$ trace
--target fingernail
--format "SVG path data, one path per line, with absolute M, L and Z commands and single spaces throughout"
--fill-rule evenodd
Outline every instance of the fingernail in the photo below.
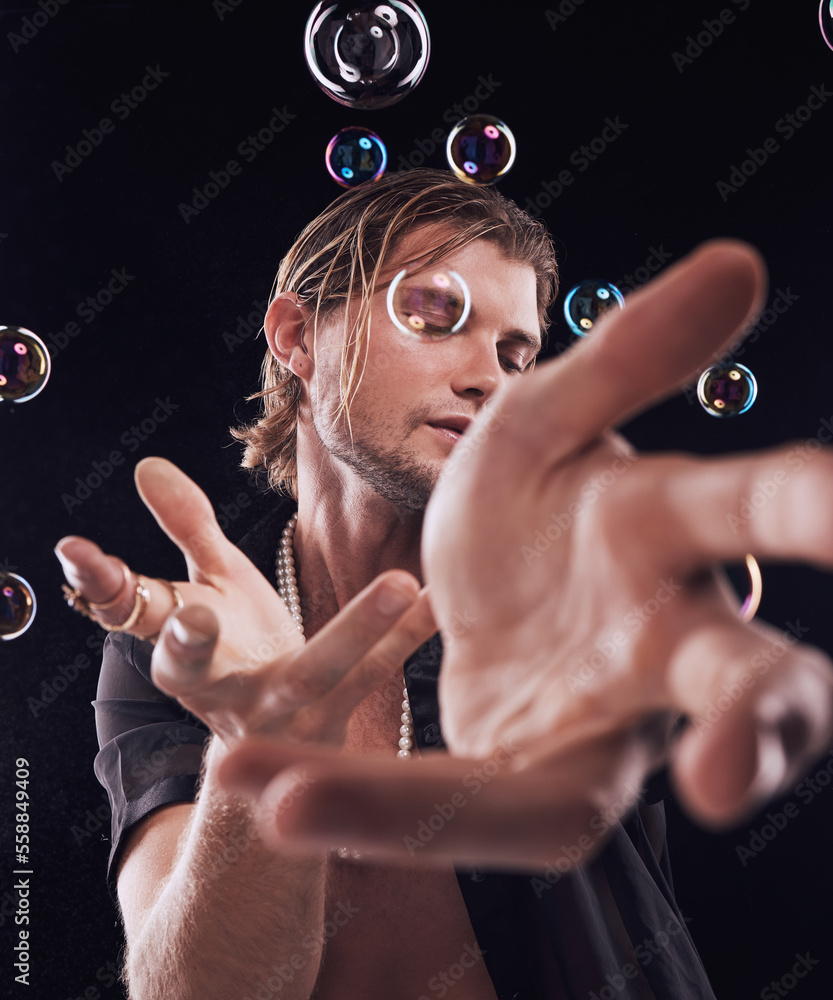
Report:
M 380 612 L 384 614 L 389 614 L 400 613 L 410 606 L 413 600 L 413 596 L 410 592 L 406 592 L 396 587 L 390 586 L 385 586 L 377 596 L 377 607 Z
M 757 734 L 757 771 L 749 790 L 749 798 L 763 807 L 779 790 L 786 776 L 788 767 L 784 746 L 779 726 L 764 725 L 759 727 Z
M 171 620 L 171 630 L 176 640 L 184 647 L 195 649 L 211 645 L 214 641 L 213 637 L 209 636 L 185 622 L 180 618 L 174 616 Z

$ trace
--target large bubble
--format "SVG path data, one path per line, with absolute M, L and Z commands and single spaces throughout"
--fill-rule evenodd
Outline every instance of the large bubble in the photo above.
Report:
M 833 0 L 821 0 L 819 15 L 820 24 L 823 37 L 828 46 L 833 50 Z
M 743 365 L 736 363 L 727 365 L 721 364 L 710 367 L 701 374 L 697 388 L 698 399 L 706 412 L 715 417 L 729 417 L 745 413 L 755 401 L 758 389 L 756 380 L 752 372 Z
M 464 326 L 471 310 L 471 295 L 467 283 L 456 271 L 443 269 L 440 264 L 416 272 L 414 267 L 402 269 L 388 288 L 387 303 L 390 318 L 399 330 L 412 336 L 440 338 L 456 333 Z
M 8 572 L 0 572 L 0 641 L 12 640 L 23 634 L 33 622 L 37 607 L 34 592 L 26 580 L 16 574 Z
M 458 178 L 476 185 L 488 185 L 494 183 L 510 169 L 515 159 L 516 147 L 514 136 L 506 124 L 499 119 L 488 115 L 476 115 L 461 120 L 450 132 L 447 142 L 447 157 L 450 167 Z
M 331 140 L 326 151 L 325 160 L 328 171 L 335 181 L 345 187 L 354 187 L 362 183 L 375 181 L 384 173 L 387 163 L 387 152 L 384 144 L 377 134 L 367 129 L 358 127 L 348 127 L 339 131 Z
M 618 288 L 610 282 L 596 279 L 588 279 L 576 286 L 568 293 L 564 305 L 564 316 L 571 330 L 579 336 L 586 336 L 600 319 L 609 311 L 624 308 L 624 297 Z
M 25 328 L 13 326 L 0 326 L 0 399 L 15 402 L 27 401 L 38 395 L 47 383 L 51 369 L 51 360 L 46 346 L 38 336 Z
M 405 97 L 420 81 L 426 69 L 430 53 L 430 38 L 424 15 L 413 0 L 390 0 L 386 3 L 360 2 L 318 3 L 307 21 L 304 44 L 307 64 L 317 83 L 333 100 L 352 108 L 371 110 L 388 107 Z

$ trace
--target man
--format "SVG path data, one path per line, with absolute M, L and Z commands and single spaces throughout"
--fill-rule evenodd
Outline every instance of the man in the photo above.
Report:
M 128 941 L 127 971 L 133 997 L 434 997 L 541 996 L 706 997 L 711 991 L 670 890 L 661 806 L 654 788 L 631 810 L 645 779 L 664 756 L 670 720 L 683 711 L 694 718 L 727 683 L 741 691 L 721 721 L 685 732 L 673 761 L 680 791 L 701 819 L 730 821 L 776 790 L 830 738 L 831 684 L 826 660 L 813 650 L 791 649 L 774 676 L 742 680 L 744 659 L 776 633 L 743 625 L 709 565 L 747 550 L 832 561 L 825 534 L 785 522 L 802 484 L 780 497 L 755 538 L 713 538 L 714 523 L 749 475 L 775 458 L 743 459 L 740 472 L 676 457 L 637 458 L 607 428 L 682 383 L 751 318 L 763 299 L 763 269 L 755 253 L 734 243 L 708 246 L 655 283 L 571 354 L 522 379 L 539 349 L 556 269 L 543 230 L 493 191 L 469 187 L 441 173 L 413 171 L 346 194 L 306 230 L 283 262 L 266 320 L 265 417 L 246 432 L 247 461 L 298 498 L 298 524 L 284 531 L 294 504 L 281 504 L 244 544 L 254 565 L 221 536 L 205 495 L 167 462 L 146 459 L 137 469 L 137 486 L 161 525 L 187 556 L 190 584 L 142 581 L 84 540 L 63 540 L 58 549 L 79 604 L 124 632 L 107 650 L 96 706 L 102 749 L 96 763 L 115 810 L 113 868 Z M 391 281 L 407 265 L 411 274 L 460 273 L 471 288 L 472 312 L 461 332 L 444 338 L 406 337 L 389 320 L 384 301 Z M 669 599 L 662 613 L 620 642 L 616 623 L 665 581 Z M 571 522 L 540 556 L 522 558 L 537 530 L 565 511 Z M 443 642 L 443 730 L 462 760 L 427 753 L 442 742 L 434 695 L 441 648 Z M 569 678 L 600 642 L 610 653 L 595 674 L 574 687 Z M 286 609 L 267 578 L 282 531 Z M 454 857 L 533 869 L 517 875 L 450 866 Z M 212 732 L 198 801 L 190 804 L 207 729 Z M 617 481 L 590 500 L 586 485 L 611 469 Z M 128 635 L 159 636 L 151 665 L 151 648 Z M 424 759 L 397 759 L 415 741 Z M 264 805 L 258 815 L 228 788 Z M 409 707 L 399 704 L 405 660 Z M 827 458 L 814 474 L 830 482 Z

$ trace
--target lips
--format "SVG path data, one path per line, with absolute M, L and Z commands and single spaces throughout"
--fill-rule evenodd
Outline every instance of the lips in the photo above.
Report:
M 463 434 L 471 423 L 471 418 L 461 415 L 448 415 L 429 422 L 429 426 L 443 430 L 451 431 L 455 433 L 459 436 Z

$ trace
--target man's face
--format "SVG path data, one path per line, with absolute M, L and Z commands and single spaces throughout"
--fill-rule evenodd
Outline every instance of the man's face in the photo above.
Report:
M 496 245 L 479 239 L 423 272 L 429 282 L 434 271 L 457 271 L 469 285 L 472 303 L 469 318 L 458 333 L 434 339 L 403 334 L 391 321 L 386 305 L 387 287 L 373 296 L 367 357 L 361 385 L 350 407 L 351 436 L 344 413 L 333 422 L 339 403 L 339 374 L 343 328 L 343 312 L 319 324 L 316 369 L 309 391 L 314 427 L 322 443 L 346 475 L 355 475 L 382 497 L 399 507 L 423 511 L 448 456 L 467 425 L 500 387 L 529 365 L 540 347 L 535 274 L 532 267 L 507 260 Z M 411 261 L 440 242 L 436 230 L 426 228 L 408 236 L 397 254 L 397 261 Z M 383 275 L 388 281 L 402 268 L 399 264 Z M 359 308 L 351 305 L 352 318 Z

